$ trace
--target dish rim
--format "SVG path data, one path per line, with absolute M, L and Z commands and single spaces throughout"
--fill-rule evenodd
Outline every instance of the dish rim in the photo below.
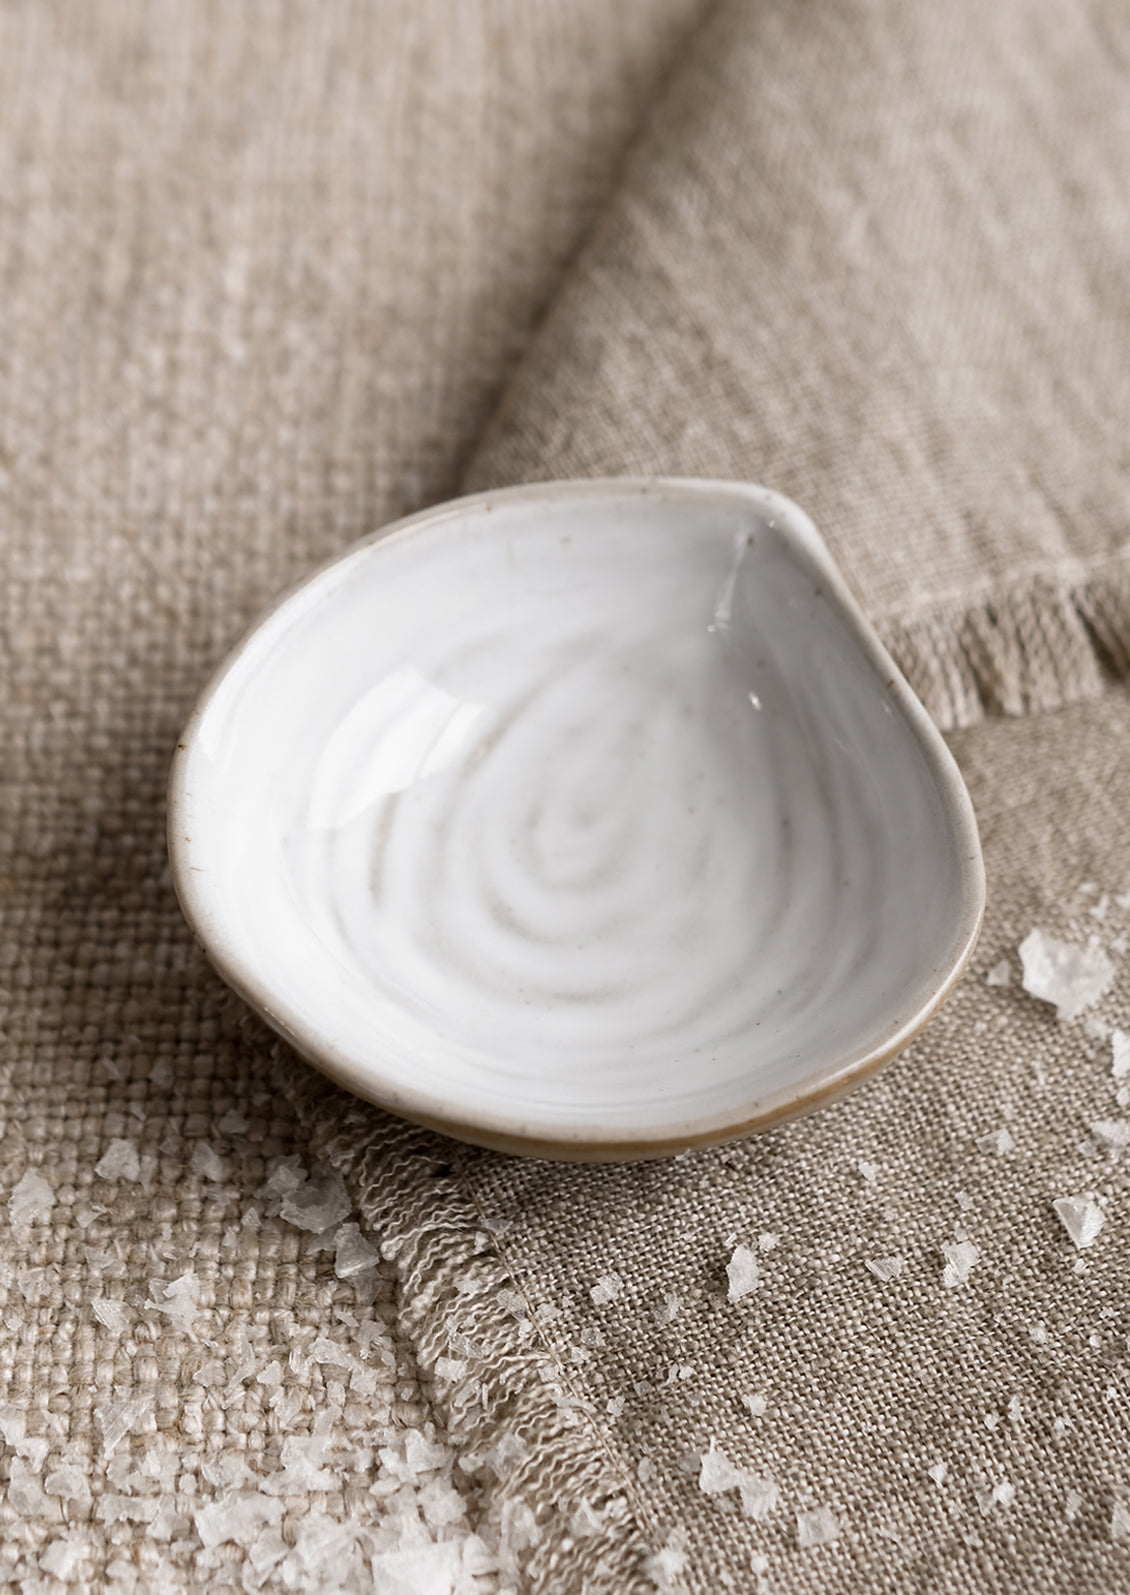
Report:
M 941 1007 L 967 968 L 981 928 L 985 903 L 984 866 L 972 803 L 959 770 L 943 738 L 865 617 L 812 521 L 794 501 L 756 484 L 703 478 L 614 476 L 526 484 L 459 497 L 387 524 L 338 551 L 291 584 L 255 617 L 207 680 L 178 739 L 169 775 L 167 836 L 174 892 L 196 941 L 218 974 L 291 1048 L 335 1084 L 389 1112 L 456 1139 L 503 1153 L 576 1162 L 611 1162 L 663 1157 L 694 1148 L 736 1140 L 802 1115 L 847 1093 L 904 1050 Z M 509 1115 L 493 1111 L 471 1120 L 446 1112 L 435 1091 L 415 1089 L 397 1074 L 347 1056 L 328 1031 L 287 1010 L 285 1000 L 249 965 L 206 883 L 206 872 L 194 864 L 192 834 L 197 821 L 190 784 L 199 729 L 218 692 L 261 631 L 284 609 L 335 567 L 392 542 L 401 543 L 446 520 L 491 513 L 496 504 L 518 505 L 604 497 L 751 501 L 771 515 L 814 556 L 837 603 L 915 737 L 954 827 L 955 857 L 962 867 L 956 954 L 926 1000 L 893 1037 L 879 1046 L 852 1054 L 805 1091 L 782 1089 L 735 1106 L 740 1112 L 674 1122 L 661 1133 L 602 1133 L 599 1123 L 548 1133 L 516 1103 Z

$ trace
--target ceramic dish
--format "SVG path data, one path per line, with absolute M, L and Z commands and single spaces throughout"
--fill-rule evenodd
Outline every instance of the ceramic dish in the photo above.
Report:
M 526 487 L 452 502 L 357 545 L 307 580 L 258 623 L 208 687 L 183 736 L 171 773 L 170 844 L 176 887 L 188 919 L 219 972 L 307 1059 L 348 1089 L 410 1119 L 504 1151 L 580 1160 L 655 1156 L 765 1127 L 841 1094 L 903 1048 L 945 997 L 972 951 L 984 902 L 983 871 L 971 803 L 946 747 L 854 603 L 810 521 L 792 504 L 760 488 L 712 482 L 619 480 Z

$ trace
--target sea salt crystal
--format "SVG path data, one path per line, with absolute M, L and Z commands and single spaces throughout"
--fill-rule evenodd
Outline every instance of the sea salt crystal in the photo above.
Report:
M 1055 1004 L 1060 1021 L 1073 1020 L 1099 1001 L 1112 985 L 1115 975 L 1115 966 L 1094 937 L 1085 948 L 1062 941 L 1037 927 L 1033 929 L 1020 945 L 1024 989 L 1039 999 Z
M 19 1456 L 11 1458 L 8 1491 L 8 1505 L 18 1513 L 27 1517 L 47 1517 L 58 1519 L 61 1515 L 58 1501 L 47 1496 L 35 1474 Z
M 283 1504 L 279 1499 L 248 1491 L 235 1493 L 194 1513 L 193 1521 L 202 1543 L 207 1549 L 232 1541 L 245 1547 L 249 1546 L 266 1525 L 278 1525 L 284 1514 Z
M 121 1301 L 97 1297 L 91 1300 L 91 1309 L 95 1317 L 114 1334 L 122 1334 L 128 1326 L 130 1317 L 128 1308 Z
M 140 1177 L 140 1159 L 137 1147 L 131 1141 L 123 1139 L 113 1139 L 105 1152 L 96 1165 L 94 1171 L 97 1176 L 104 1179 L 119 1179 L 136 1182 Z
M 508 1288 L 502 1288 L 496 1294 L 496 1300 L 504 1312 L 517 1319 L 523 1319 L 527 1313 L 527 1304 L 525 1298 L 519 1293 Z
M 318 1179 L 308 1179 L 283 1196 L 279 1210 L 280 1216 L 288 1223 L 314 1234 L 322 1234 L 347 1218 L 352 1210 L 352 1204 L 341 1175 L 334 1171 Z
M 249 1127 L 248 1121 L 237 1110 L 229 1110 L 221 1119 L 217 1127 L 219 1133 L 228 1136 L 245 1134 Z
M 857 1160 L 856 1165 L 858 1171 L 864 1181 L 873 1185 L 878 1179 L 879 1169 L 876 1163 L 865 1160 Z
M 748 1246 L 738 1245 L 734 1249 L 726 1270 L 728 1285 L 728 1301 L 734 1303 L 756 1290 L 759 1282 L 759 1271 L 756 1255 Z
M 1014 1149 L 1015 1143 L 1013 1137 L 1006 1127 L 997 1130 L 988 1132 L 976 1138 L 975 1144 L 980 1151 L 987 1154 L 1003 1155 Z
M 1074 1490 L 1068 1490 L 1065 1499 L 1065 1515 L 1068 1521 L 1075 1521 L 1084 1502 L 1084 1498 L 1082 1494 Z
M 196 1300 L 199 1289 L 199 1281 L 194 1271 L 189 1270 L 172 1281 L 150 1279 L 151 1299 L 144 1305 L 166 1314 L 176 1327 L 187 1333 L 192 1329 L 197 1313 Z
M 273 1203 L 278 1201 L 297 1190 L 307 1177 L 300 1158 L 296 1153 L 278 1160 L 271 1166 L 267 1179 L 256 1194 Z
M 779 1246 L 781 1237 L 776 1233 L 768 1232 L 760 1234 L 758 1242 L 759 1248 L 762 1252 L 767 1252 L 776 1248 Z
M 772 1478 L 759 1476 L 747 1470 L 740 1470 L 739 1493 L 744 1515 L 753 1521 L 764 1522 L 779 1504 L 779 1488 Z
M 1010 1421 L 1015 1425 L 1021 1421 L 1022 1411 L 1022 1404 L 1019 1396 L 1013 1395 L 1010 1399 L 1007 1406 L 1007 1414 Z
M 681 1297 L 673 1293 L 667 1292 L 659 1303 L 655 1304 L 652 1309 L 652 1316 L 656 1327 L 662 1328 L 671 1323 L 675 1319 L 682 1307 Z
M 797 1514 L 797 1542 L 800 1549 L 808 1549 L 832 1543 L 839 1538 L 840 1524 L 834 1513 L 826 1506 L 818 1506 Z
M 75 1465 L 57 1469 L 48 1474 L 44 1481 L 44 1487 L 47 1493 L 63 1500 L 74 1501 L 83 1507 L 89 1506 L 92 1498 L 89 1482 L 84 1471 Z
M 1111 1528 L 1110 1532 L 1112 1541 L 1119 1543 L 1130 1540 L 1130 1509 L 1120 1501 L 1115 1501 L 1112 1512 Z
M 16 1228 L 23 1228 L 34 1222 L 45 1222 L 49 1217 L 55 1200 L 54 1191 L 48 1182 L 34 1170 L 28 1170 L 15 1185 L 9 1198 L 9 1210 L 11 1225 Z
M 1081 1250 L 1092 1245 L 1103 1226 L 1106 1219 L 1101 1207 L 1089 1197 L 1066 1197 L 1055 1200 L 1053 1204 L 1056 1213 L 1077 1249 Z
M 1003 958 L 989 970 L 986 976 L 987 984 L 994 987 L 1009 987 L 1011 983 L 1011 970 L 1008 958 Z
M 899 1256 L 865 1260 L 865 1267 L 881 1281 L 886 1282 L 899 1276 L 903 1269 L 903 1259 Z
M 687 1537 L 684 1530 L 671 1530 L 664 1546 L 644 1562 L 643 1571 L 652 1581 L 658 1590 L 664 1592 L 681 1588 L 679 1581 L 688 1564 L 686 1551 Z M 573 1529 L 574 1537 L 579 1537 Z
M 363 1237 L 358 1222 L 348 1222 L 340 1225 L 335 1234 L 335 1274 L 339 1279 L 348 1280 L 377 1267 L 381 1261 L 380 1251 Z
M 948 1475 L 948 1468 L 946 1462 L 940 1461 L 928 1467 L 927 1471 L 928 1475 L 935 1484 L 940 1487 L 943 1485 Z
M 145 1396 L 119 1400 L 102 1409 L 95 1409 L 95 1415 L 102 1432 L 104 1456 L 109 1456 L 120 1442 L 149 1410 L 150 1402 Z
M 1116 1027 L 1111 1034 L 1112 1058 L 1112 1074 L 1114 1078 L 1121 1079 L 1130 1074 L 1130 1034 Z
M 611 1273 L 598 1279 L 596 1283 L 590 1288 L 590 1296 L 594 1305 L 603 1306 L 618 1298 L 621 1294 L 623 1289 L 623 1280 L 617 1273 Z
M 219 1183 L 225 1178 L 226 1166 L 224 1159 L 205 1141 L 200 1141 L 194 1150 L 191 1162 L 191 1170 L 204 1179 Z
M 43 1572 L 62 1582 L 69 1582 L 75 1570 L 88 1553 L 89 1543 L 85 1535 L 80 1532 L 73 1532 L 52 1542 L 40 1555 L 38 1565 Z
M 764 1521 L 776 1506 L 779 1499 L 779 1490 L 774 1480 L 735 1466 L 712 1439 L 708 1449 L 702 1456 L 699 1471 L 698 1486 L 703 1492 L 710 1495 L 722 1494 L 735 1489 L 739 1492 L 744 1514 L 755 1521 Z
M 1130 1121 L 1099 1120 L 1092 1123 L 1090 1128 L 1092 1136 L 1114 1156 L 1121 1154 L 1130 1144 Z
M 757 1419 L 763 1416 L 767 1409 L 767 1398 L 762 1394 L 757 1393 L 753 1394 L 743 1394 L 740 1398 L 747 1408 L 753 1418 Z
M 946 1288 L 956 1288 L 967 1282 L 971 1271 L 978 1261 L 980 1255 L 979 1250 L 973 1242 L 966 1240 L 960 1240 L 955 1242 L 942 1244 L 941 1250 L 945 1259 L 945 1265 L 943 1273 L 943 1283 Z

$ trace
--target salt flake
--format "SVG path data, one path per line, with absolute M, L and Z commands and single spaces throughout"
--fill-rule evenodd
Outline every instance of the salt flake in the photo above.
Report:
M 123 1139 L 112 1139 L 104 1154 L 95 1166 L 94 1174 L 103 1179 L 120 1179 L 137 1182 L 140 1177 L 140 1159 L 137 1147 L 131 1141 Z
M 731 1303 L 736 1302 L 757 1289 L 759 1281 L 759 1272 L 756 1254 L 748 1246 L 738 1245 L 734 1249 L 726 1270 L 728 1282 L 728 1298 Z
M 95 1317 L 114 1334 L 122 1334 L 129 1325 L 129 1311 L 123 1303 L 117 1300 L 99 1297 L 91 1299 L 91 1308 Z
M 797 1514 L 797 1543 L 802 1550 L 832 1543 L 839 1538 L 840 1524 L 834 1513 L 826 1506 L 819 1506 Z
M 1073 1020 L 1099 1001 L 1113 983 L 1116 971 L 1112 961 L 1094 938 L 1084 947 L 1062 941 L 1037 927 L 1033 929 L 1020 945 L 1024 989 L 1039 999 L 1055 1004 L 1060 1021 Z
M 284 1515 L 283 1503 L 276 1498 L 250 1491 L 234 1493 L 195 1512 L 193 1520 L 198 1534 L 204 1546 L 210 1548 L 231 1541 L 248 1548 L 266 1525 L 277 1525 Z
M 946 1288 L 956 1288 L 967 1282 L 971 1271 L 979 1259 L 979 1250 L 973 1242 L 966 1240 L 961 1240 L 950 1243 L 943 1243 L 941 1249 L 946 1261 L 943 1273 L 943 1283 Z
M 903 1260 L 901 1256 L 894 1256 L 865 1261 L 865 1267 L 882 1282 L 886 1282 L 899 1276 L 903 1269 Z
M 1003 1155 L 1014 1149 L 1015 1145 L 1014 1139 L 1006 1127 L 997 1130 L 988 1132 L 976 1138 L 975 1144 L 980 1151 L 986 1154 Z
M 1130 1143 L 1130 1121 L 1101 1120 L 1093 1122 L 1090 1128 L 1092 1136 L 1113 1152 L 1122 1152 Z
M 1111 1034 L 1112 1058 L 1112 1074 L 1114 1078 L 1121 1079 L 1130 1073 L 1130 1034 L 1116 1027 Z
M 205 1141 L 200 1141 L 193 1152 L 191 1163 L 191 1170 L 204 1179 L 218 1183 L 224 1179 L 226 1172 L 226 1166 L 223 1158 Z
M 1054 1209 L 1077 1249 L 1081 1250 L 1093 1244 L 1105 1222 L 1105 1215 L 1099 1205 L 1089 1197 L 1065 1197 L 1054 1201 Z
M 594 1305 L 599 1306 L 605 1305 L 619 1297 L 623 1289 L 623 1280 L 617 1273 L 611 1273 L 602 1277 L 591 1287 L 590 1296 Z
M 13 1188 L 9 1200 L 9 1215 L 13 1227 L 22 1228 L 34 1222 L 45 1222 L 49 1217 L 55 1200 L 54 1191 L 48 1182 L 33 1170 L 28 1170 Z
M 335 1274 L 340 1279 L 350 1279 L 378 1266 L 381 1260 L 380 1252 L 363 1237 L 358 1222 L 341 1224 L 335 1234 Z
M 347 1218 L 352 1210 L 352 1203 L 340 1173 L 332 1172 L 319 1179 L 311 1179 L 305 1181 L 283 1196 L 279 1210 L 280 1216 L 288 1223 L 315 1234 L 322 1234 Z
M 1130 1509 L 1120 1501 L 1115 1501 L 1112 1512 L 1111 1529 L 1111 1540 L 1118 1543 L 1130 1540 Z
M 986 982 L 989 986 L 998 987 L 1009 987 L 1011 983 L 1011 970 L 1008 958 L 1003 958 L 989 970 L 986 976 Z

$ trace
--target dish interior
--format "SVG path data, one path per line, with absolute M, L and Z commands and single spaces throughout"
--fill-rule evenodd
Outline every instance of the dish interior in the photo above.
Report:
M 220 964 L 280 1028 L 347 1085 L 398 1111 L 471 1134 L 607 1139 L 696 1135 L 780 1110 L 894 1044 L 953 971 L 969 940 L 968 817 L 947 793 L 941 744 L 859 619 L 806 520 L 782 501 L 746 490 L 644 492 L 638 488 L 533 499 L 520 494 L 467 505 L 361 546 L 298 590 L 249 639 L 205 701 L 187 751 L 181 880 L 190 880 L 190 912 Z

